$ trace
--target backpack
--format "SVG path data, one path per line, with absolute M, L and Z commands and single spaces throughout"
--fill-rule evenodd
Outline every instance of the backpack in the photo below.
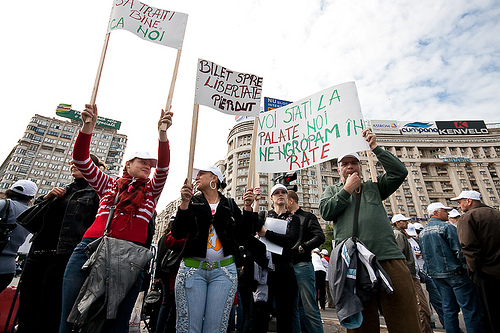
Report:
M 1 211 L 0 212 L 0 252 L 2 252 L 10 241 L 10 235 L 15 228 L 17 227 L 17 223 L 8 223 L 8 217 L 10 205 L 10 199 L 5 199 L 5 204 Z

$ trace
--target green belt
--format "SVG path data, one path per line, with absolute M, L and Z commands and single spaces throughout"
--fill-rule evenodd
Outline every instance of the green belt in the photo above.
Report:
M 217 268 L 223 267 L 228 265 L 234 263 L 234 256 L 233 258 L 232 256 L 228 258 L 220 261 L 201 261 L 190 257 L 186 257 L 183 259 L 184 261 L 185 266 L 204 269 L 209 271 L 214 269 Z

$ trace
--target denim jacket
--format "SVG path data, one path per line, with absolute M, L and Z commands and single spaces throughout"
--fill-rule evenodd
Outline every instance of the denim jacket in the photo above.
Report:
M 419 242 L 425 263 L 424 268 L 429 276 L 433 278 L 447 278 L 466 273 L 466 265 L 457 233 L 456 227 L 433 216 L 419 235 Z
M 99 198 L 91 186 L 87 184 L 84 179 L 78 179 L 66 187 L 65 202 L 65 207 L 61 207 L 57 200 L 51 203 L 49 208 L 45 213 L 43 217 L 44 221 L 44 225 L 54 222 L 56 211 L 60 209 L 64 209 L 64 213 L 59 232 L 57 247 L 54 249 L 43 249 L 46 250 L 55 250 L 59 254 L 71 254 L 76 246 L 81 240 L 83 235 L 90 225 L 94 222 L 99 203 Z M 38 248 L 36 243 L 44 241 L 41 238 L 47 237 L 43 229 L 34 241 L 35 250 Z M 35 201 L 35 204 L 43 201 L 42 196 Z

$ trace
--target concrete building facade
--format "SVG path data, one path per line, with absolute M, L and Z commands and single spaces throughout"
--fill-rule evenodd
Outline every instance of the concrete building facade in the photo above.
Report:
M 487 131 L 475 132 L 469 129 L 469 134 L 462 135 L 431 132 L 405 132 L 404 122 L 400 122 L 400 130 L 391 132 L 380 130 L 376 127 L 376 120 L 367 123 L 374 128 L 378 144 L 400 158 L 410 172 L 404 184 L 384 203 L 389 217 L 400 212 L 417 220 L 424 220 L 428 218 L 426 210 L 429 203 L 439 201 L 448 206 L 455 205 L 450 200 L 464 190 L 478 190 L 482 195 L 484 203 L 498 209 L 500 205 L 500 124 L 494 123 L 486 124 Z M 243 205 L 242 198 L 248 175 L 253 124 L 252 120 L 235 124 L 228 136 L 228 153 L 223 161 L 220 161 L 228 186 L 226 190 L 227 195 L 233 197 L 239 205 Z M 340 181 L 336 159 L 297 171 L 298 177 L 295 182 L 298 187 L 299 204 L 306 210 L 311 211 L 319 217 L 319 199 L 326 187 Z M 278 174 L 260 174 L 259 183 L 264 197 L 260 202 L 261 209 L 270 209 L 269 192 Z M 364 179 L 370 179 L 370 174 L 366 152 L 361 152 Z M 378 175 L 384 172 L 376 157 L 372 154 Z

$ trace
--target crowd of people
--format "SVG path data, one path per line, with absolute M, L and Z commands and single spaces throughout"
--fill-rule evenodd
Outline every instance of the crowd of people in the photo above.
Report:
M 300 207 L 298 194 L 281 184 L 274 185 L 268 194 L 273 209 L 263 210 L 258 206 L 262 195 L 259 188 L 245 188 L 242 208 L 221 193 L 226 186 L 222 172 L 214 165 L 194 170 L 192 179 L 186 179 L 181 189 L 180 204 L 159 241 L 153 283 L 155 291 L 161 290 L 162 298 L 150 327 L 154 332 L 267 332 L 270 318 L 276 318 L 277 332 L 324 332 L 320 309 L 335 307 L 340 321 L 350 332 L 380 332 L 379 315 L 383 315 L 389 332 L 431 332 L 437 323 L 432 307 L 446 332 L 460 332 L 458 313 L 462 311 L 467 332 L 500 332 L 497 298 L 500 293 L 500 212 L 484 205 L 477 191 L 464 191 L 454 199 L 462 213 L 437 201 L 426 207 L 430 218 L 425 227 L 402 214 L 388 218 L 383 203 L 404 181 L 408 172 L 399 159 L 377 145 L 376 135 L 366 128 L 362 134 L 386 171 L 373 180 L 362 180 L 360 156 L 355 152 L 338 157 L 339 183 L 325 188 L 319 206 L 322 218 L 333 222 L 335 247 L 330 256 L 325 247 L 325 235 L 316 216 Z M 18 332 L 34 332 L 42 328 L 47 332 L 127 332 L 132 311 L 142 286 L 146 267 L 154 255 L 149 250 L 153 236 L 155 209 L 168 175 L 170 154 L 167 130 L 172 124 L 172 112 L 162 110 L 158 126 L 158 160 L 145 152 L 136 152 L 127 157 L 122 177 L 116 178 L 105 173 L 105 164 L 89 152 L 97 115 L 96 105 L 87 105 L 82 115 L 85 120 L 75 142 L 71 170 L 74 181 L 64 188 L 56 187 L 33 202 L 46 207 L 40 215 L 41 229 L 35 233 L 19 285 L 20 293 Z M 17 180 L 6 193 L 7 200 L 0 200 L 0 212 L 9 211 L 5 222 L 15 225 L 17 216 L 27 208 L 37 192 L 37 185 L 27 180 Z M 11 231 L 9 241 L 0 256 L 0 289 L 5 289 L 14 277 L 16 252 L 30 232 L 19 224 Z

